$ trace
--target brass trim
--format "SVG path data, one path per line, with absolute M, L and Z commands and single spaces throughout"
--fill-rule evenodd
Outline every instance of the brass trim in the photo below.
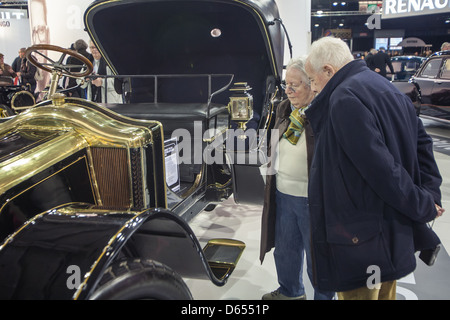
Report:
M 36 103 L 34 96 L 28 91 L 24 90 L 17 92 L 13 95 L 13 97 L 11 101 L 11 106 L 14 111 L 23 110 L 29 109 L 29 108 L 33 107 Z M 24 94 L 28 95 L 32 98 L 33 104 L 32 106 L 28 106 L 18 107 L 15 106 L 14 103 L 19 94 Z
M 38 108 L 33 108 L 26 111 L 6 122 L 2 124 L 0 135 L 16 128 L 26 128 L 33 129 L 54 128 L 51 130 L 67 130 L 72 129 L 80 133 L 91 146 L 127 147 L 131 148 L 135 148 L 146 145 L 152 142 L 152 130 L 144 125 L 158 125 L 159 123 L 152 121 L 133 121 L 143 125 L 133 125 L 113 118 L 103 113 L 85 106 L 82 106 L 71 103 L 65 103 L 62 107 L 58 107 L 51 105 L 43 105 Z
M 96 205 L 101 206 L 103 206 L 103 202 L 101 197 L 99 188 L 96 176 L 96 172 L 93 163 L 93 157 L 92 152 L 90 147 L 88 147 L 87 149 L 86 147 L 87 157 L 87 162 L 88 168 L 90 175 L 92 187 L 94 192 L 96 201 Z
M 86 160 L 84 162 L 86 166 L 88 176 L 92 187 L 92 180 L 90 174 L 89 175 L 88 161 L 87 157 L 84 155 L 65 166 L 59 170 L 48 176 L 37 182 L 25 189 L 16 194 L 12 197 L 6 200 L 0 208 L 0 214 L 1 214 L 5 206 L 11 202 L 13 200 L 29 190 L 42 183 L 58 174 L 63 171 L 82 160 Z M 93 194 L 93 198 L 97 205 L 96 197 L 94 193 Z M 30 219 L 34 221 L 34 218 Z
M 57 137 L 53 131 L 52 133 L 51 133 L 47 136 L 43 136 L 42 138 L 35 141 L 27 145 L 20 149 L 18 149 L 8 155 L 6 155 L 2 157 L 0 157 L 0 162 L 4 161 L 5 158 L 10 158 L 12 154 L 17 153 L 18 155 L 23 153 L 24 150 L 29 150 L 42 143 L 44 143 L 45 140 L 49 141 Z M 24 132 L 22 131 L 10 131 L 12 132 L 8 132 L 3 136 L 7 136 L 14 133 L 21 134 Z M 44 132 L 47 130 L 43 130 L 39 132 Z
M 43 170 L 65 159 L 69 156 L 87 147 L 87 142 L 74 132 L 70 132 L 62 135 L 42 144 L 15 157 L 6 160 L 0 163 L 0 175 L 2 178 L 0 181 L 0 194 L 2 194 L 8 190 L 22 182 L 27 180 Z
M 223 129 L 216 133 L 214 133 L 214 135 L 212 137 L 208 138 L 203 138 L 203 142 L 211 143 L 215 141 L 217 138 L 217 137 L 221 136 L 229 130 L 227 127 L 224 127 Z

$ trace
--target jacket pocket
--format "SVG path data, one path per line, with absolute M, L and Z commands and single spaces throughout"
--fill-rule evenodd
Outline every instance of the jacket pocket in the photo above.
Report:
M 342 224 L 327 226 L 327 240 L 329 244 L 334 272 L 334 276 L 340 288 L 348 288 L 342 290 L 349 290 L 349 286 L 354 288 L 366 286 L 367 281 L 373 272 L 368 271 L 369 266 L 375 266 L 379 268 L 381 276 L 391 274 L 395 271 L 392 262 L 390 253 L 385 239 L 383 235 L 381 222 L 378 217 L 368 217 L 366 220 Z

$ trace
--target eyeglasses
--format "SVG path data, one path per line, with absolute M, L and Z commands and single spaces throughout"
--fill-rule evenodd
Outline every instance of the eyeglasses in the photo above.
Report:
M 284 80 L 281 84 L 281 88 L 286 92 L 289 89 L 291 92 L 296 93 L 296 92 L 300 87 L 302 83 L 309 85 L 309 83 L 305 83 L 304 81 L 300 81 L 300 84 L 296 85 L 287 85 Z
M 289 86 L 284 83 L 282 83 L 281 86 L 284 91 L 287 91 L 288 89 L 294 93 L 296 93 L 296 88 L 300 87 L 298 86 Z

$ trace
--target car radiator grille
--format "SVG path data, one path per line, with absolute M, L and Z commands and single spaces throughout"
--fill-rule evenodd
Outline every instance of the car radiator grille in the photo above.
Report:
M 128 153 L 126 149 L 118 148 L 91 148 L 93 165 L 100 198 L 102 203 L 102 207 L 111 208 L 128 208 L 132 206 L 131 199 L 131 191 L 130 174 L 128 170 Z

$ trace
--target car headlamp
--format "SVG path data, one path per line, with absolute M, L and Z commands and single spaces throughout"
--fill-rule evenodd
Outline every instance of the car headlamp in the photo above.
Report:
M 228 108 L 230 115 L 232 121 L 236 122 L 241 129 L 245 130 L 245 126 L 248 121 L 253 117 L 253 97 L 247 92 L 251 89 L 246 82 L 234 83 L 234 87 L 229 90 L 232 92 L 228 106 Z

